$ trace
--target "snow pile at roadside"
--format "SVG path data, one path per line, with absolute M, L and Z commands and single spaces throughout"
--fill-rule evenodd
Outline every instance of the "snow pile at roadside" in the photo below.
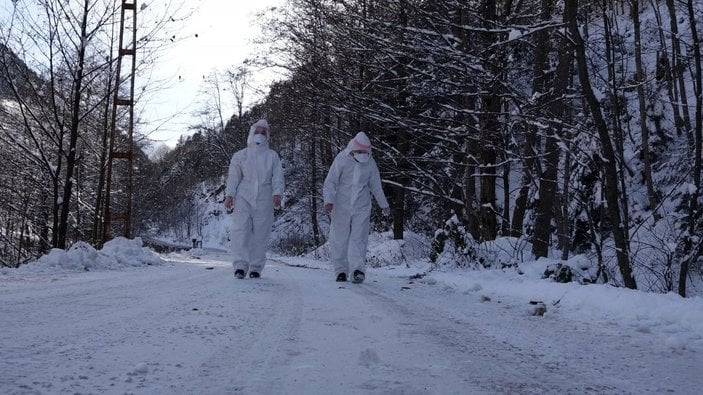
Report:
M 16 269 L 5 268 L 0 271 L 1 275 L 23 275 L 35 273 L 40 274 L 63 272 L 102 270 L 112 270 L 130 267 L 139 267 L 149 265 L 160 265 L 166 262 L 161 257 L 148 248 L 144 247 L 141 238 L 129 239 L 119 237 L 107 242 L 99 252 L 86 242 L 77 242 L 67 251 L 60 249 L 52 249 L 48 254 L 41 257 L 37 260 L 24 265 Z

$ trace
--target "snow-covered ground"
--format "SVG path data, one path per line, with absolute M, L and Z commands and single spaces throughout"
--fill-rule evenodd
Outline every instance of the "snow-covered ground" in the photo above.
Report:
M 260 279 L 235 280 L 226 253 L 210 250 L 159 257 L 141 247 L 140 241 L 117 239 L 98 252 L 83 244 L 66 253 L 58 251 L 19 269 L 0 270 L 0 394 L 104 393 L 113 394 L 517 394 L 571 393 L 614 394 L 697 394 L 703 386 L 703 299 L 637 292 L 600 285 L 558 284 L 539 279 L 538 275 L 490 270 L 433 270 L 420 262 L 369 269 L 365 284 L 336 283 L 327 263 L 313 258 L 271 257 Z M 541 300 L 546 308 L 544 315 L 533 315 L 538 305 L 529 302 Z

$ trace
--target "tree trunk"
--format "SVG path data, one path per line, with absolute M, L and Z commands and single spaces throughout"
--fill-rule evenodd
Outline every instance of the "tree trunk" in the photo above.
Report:
M 638 99 L 640 114 L 641 135 L 642 135 L 641 151 L 644 169 L 644 179 L 647 190 L 649 205 L 654 214 L 654 220 L 657 221 L 660 217 L 657 213 L 658 199 L 653 185 L 651 161 L 649 147 L 649 129 L 647 123 L 647 112 L 645 87 L 646 79 L 642 64 L 642 51 L 641 34 L 639 12 L 639 0 L 630 0 L 632 17 L 634 28 L 635 59 Z
M 317 139 L 313 138 L 310 147 L 311 178 L 310 183 L 310 202 L 311 222 L 314 242 L 316 247 L 320 246 L 321 242 L 320 237 L 320 232 L 318 218 L 318 209 L 319 205 L 318 201 L 318 169 L 317 146 Z
M 601 151 L 604 158 L 603 164 L 604 176 L 604 189 L 609 217 L 613 227 L 613 236 L 615 244 L 617 260 L 624 284 L 628 288 L 633 289 L 637 288 L 636 282 L 633 276 L 629 258 L 629 246 L 627 229 L 622 222 L 618 189 L 618 174 L 616 162 L 616 156 L 610 138 L 610 132 L 604 119 L 599 102 L 592 88 L 589 75 L 584 43 L 579 31 L 576 17 L 577 13 L 577 0 L 565 0 L 565 19 L 568 14 L 568 29 L 574 44 L 577 62 L 577 69 L 583 95 L 591 111 L 600 141 Z
M 695 116 L 694 152 L 695 154 L 694 161 L 693 178 L 695 190 L 691 199 L 689 218 L 690 223 L 689 230 L 690 235 L 700 237 L 700 235 L 696 235 L 696 225 L 700 216 L 698 200 L 701 195 L 701 180 L 702 160 L 701 156 L 703 144 L 702 140 L 703 136 L 703 93 L 703 75 L 701 63 L 701 59 L 700 38 L 697 33 L 694 4 L 692 0 L 687 0 L 687 6 L 693 44 L 693 62 L 695 66 L 694 80 L 696 97 Z M 689 268 L 689 260 L 683 260 L 681 266 L 679 275 L 678 290 L 679 295 L 686 297 L 686 284 Z M 697 255 L 690 258 L 695 262 L 698 258 Z
M 571 65 L 573 61 L 573 49 L 569 39 L 563 38 L 559 46 L 561 50 L 553 81 L 546 99 L 549 104 L 548 109 L 548 122 L 552 123 L 549 128 L 545 142 L 544 155 L 544 170 L 541 175 L 539 187 L 540 195 L 536 211 L 535 229 L 533 243 L 533 254 L 536 258 L 541 257 L 548 257 L 550 243 L 552 219 L 559 208 L 557 204 L 558 186 L 557 180 L 561 153 L 559 142 L 561 138 L 563 120 L 566 114 L 566 93 L 570 80 Z M 567 22 L 570 15 L 565 12 L 563 22 Z
M 464 222 L 473 239 L 479 240 L 481 236 L 481 227 L 479 217 L 479 211 L 476 187 L 476 174 L 478 151 L 478 139 L 471 135 L 470 131 L 474 130 L 477 120 L 474 114 L 476 107 L 476 99 L 466 94 L 458 93 L 456 99 L 464 111 L 457 114 L 457 122 L 463 126 L 464 133 L 458 138 L 457 146 L 463 147 L 463 152 L 457 150 L 453 159 L 456 163 L 461 163 L 456 173 L 461 173 L 462 182 L 463 190 L 458 188 L 452 190 L 452 198 L 463 198 L 463 208 L 452 202 L 452 209 Z M 465 3 L 461 2 L 456 4 L 451 21 L 453 28 L 453 34 L 460 39 L 461 49 L 464 53 L 468 53 L 474 49 L 469 34 L 464 27 L 470 23 L 468 19 L 468 10 Z M 463 74 L 460 81 L 467 86 L 466 90 L 477 90 L 478 88 L 473 85 L 469 75 Z
M 407 173 L 410 166 L 409 166 L 407 157 L 410 151 L 409 144 L 409 137 L 407 132 L 404 128 L 397 131 L 397 150 L 401 157 L 398 160 L 398 174 L 395 178 L 398 185 L 391 188 L 393 196 L 392 200 L 393 204 L 392 210 L 393 216 L 393 238 L 396 240 L 402 240 L 404 236 L 404 231 L 406 216 L 406 209 L 405 205 L 406 199 L 406 193 L 405 186 L 410 183 Z
M 532 126 L 528 126 L 525 137 L 523 153 L 522 174 L 522 183 L 514 204 L 510 235 L 513 237 L 521 237 L 523 234 L 524 217 L 526 212 L 529 192 L 533 181 L 532 173 L 535 168 L 535 158 L 536 154 L 535 150 L 537 137 L 536 132 Z
M 78 56 L 73 84 L 73 92 L 71 112 L 71 120 L 68 153 L 66 163 L 66 170 L 64 187 L 63 192 L 63 200 L 61 208 L 61 216 L 59 221 L 58 234 L 55 247 L 65 249 L 68 229 L 68 221 L 76 161 L 77 139 L 78 141 L 80 119 L 81 99 L 85 58 L 85 46 L 88 40 L 87 33 L 87 20 L 89 9 L 89 1 L 85 0 L 81 25 L 81 40 L 79 41 Z
M 109 75 L 107 85 L 108 89 L 105 95 L 105 103 L 104 112 L 102 118 L 102 137 L 100 151 L 100 158 L 99 160 L 100 168 L 98 176 L 98 184 L 95 193 L 96 198 L 94 206 L 93 227 L 92 237 L 94 245 L 99 245 L 102 241 L 102 224 L 103 202 L 103 193 L 105 186 L 106 179 L 107 159 L 109 144 L 109 139 L 110 131 L 109 126 L 112 103 L 111 101 L 112 83 L 112 76 L 113 72 L 112 67 L 108 68 Z
M 608 81 L 610 85 L 611 110 L 612 112 L 608 118 L 612 123 L 610 130 L 618 170 L 617 179 L 619 183 L 620 194 L 619 201 L 626 202 L 628 200 L 624 198 L 627 194 L 625 179 L 626 167 L 626 162 L 624 158 L 624 136 L 622 124 L 623 114 L 627 111 L 622 104 L 623 100 L 620 94 L 621 88 L 617 78 L 619 67 L 614 63 L 619 54 L 616 50 L 612 24 L 618 23 L 617 6 L 608 3 L 606 6 L 613 6 L 610 10 L 604 7 L 603 12 L 603 20 L 606 50 L 605 52 L 608 68 Z M 629 224 L 629 205 L 626 203 L 621 206 L 621 212 L 622 216 L 621 220 L 623 224 Z M 614 31 L 618 32 L 617 25 Z M 607 12 L 612 10 L 612 14 Z
M 397 181 L 400 186 L 393 187 L 393 238 L 396 240 L 402 240 L 404 236 L 405 212 L 405 187 L 409 182 L 407 175 L 409 169 L 408 158 L 410 154 L 409 135 L 407 128 L 403 126 L 397 131 L 397 148 L 400 156 L 398 164 L 399 167 Z M 400 56 L 396 72 L 398 80 L 403 82 L 397 84 L 396 107 L 399 114 L 406 117 L 407 97 L 407 72 L 406 68 L 409 61 L 406 56 Z M 400 0 L 398 6 L 399 33 L 398 42 L 406 45 L 406 39 L 405 32 L 408 27 L 407 0 Z
M 503 179 L 503 210 L 501 224 L 501 235 L 506 236 L 510 235 L 510 202 L 511 204 L 510 195 L 510 176 L 511 168 L 509 160 L 504 160 L 502 179 Z
M 482 148 L 480 154 L 481 161 L 479 181 L 480 179 L 480 209 L 481 240 L 486 241 L 495 239 L 497 234 L 496 203 L 496 162 L 497 158 L 496 149 L 491 139 L 497 131 L 498 125 L 492 121 L 486 120 L 482 128 L 482 133 L 485 144 Z M 483 104 L 489 108 L 494 106 L 496 100 L 501 100 L 496 96 L 489 98 L 484 98 Z
M 563 167 L 564 171 L 562 191 L 560 195 L 560 206 L 555 209 L 560 212 L 561 219 L 558 224 L 558 231 L 559 245 L 562 251 L 561 260 L 567 260 L 569 256 L 570 246 L 570 239 L 569 235 L 570 223 L 569 210 L 571 199 L 571 192 L 569 187 L 571 180 L 571 168 L 572 164 L 571 159 L 571 151 L 572 145 L 569 141 L 569 145 L 565 152 L 565 158 Z M 569 136 L 564 139 L 570 141 L 571 136 Z
M 666 0 L 667 6 L 669 13 L 672 47 L 672 62 L 671 66 L 672 76 L 678 85 L 678 93 L 681 111 L 683 116 L 683 123 L 690 146 L 694 146 L 692 131 L 692 125 L 688 108 L 688 98 L 684 76 L 685 66 L 682 61 L 681 45 L 678 28 L 678 16 L 676 12 L 674 0 Z
M 52 185 L 52 216 L 51 247 L 55 249 L 58 245 L 60 215 L 62 206 L 62 199 L 60 193 L 60 171 L 62 163 L 61 156 L 59 153 L 57 160 L 58 165 L 54 171 L 54 169 L 50 170 L 51 174 L 50 174 Z
M 551 226 L 552 221 L 556 204 L 555 198 L 557 193 L 557 178 L 558 166 L 560 155 L 560 149 L 557 143 L 557 130 L 553 130 L 546 139 L 545 144 L 545 164 L 543 173 L 539 183 L 539 199 L 537 203 L 532 252 L 535 258 L 544 257 L 548 257 L 551 235 L 552 231 Z M 571 53 L 567 49 L 563 53 Z
M 537 128 L 533 125 L 526 125 L 525 138 L 523 150 L 522 184 L 518 193 L 515 203 L 511 228 L 511 236 L 516 237 L 522 236 L 524 219 L 529 196 L 529 192 L 535 178 L 532 172 L 537 172 L 539 178 L 541 173 L 537 159 L 538 155 L 537 149 L 539 140 Z M 533 105 L 535 109 L 534 117 L 544 102 L 543 97 L 547 84 L 545 73 L 549 67 L 548 57 L 551 45 L 548 30 L 542 29 L 535 33 L 532 90 L 532 96 L 536 98 Z M 548 21 L 552 18 L 553 0 L 541 0 L 540 21 Z
M 657 22 L 661 51 L 658 57 L 657 73 L 656 75 L 659 85 L 664 84 L 671 105 L 671 109 L 677 136 L 683 135 L 683 119 L 680 112 L 681 107 L 677 97 L 674 92 L 675 81 L 672 76 L 673 53 L 672 49 L 672 60 L 669 59 L 669 55 L 666 36 L 664 29 L 662 17 L 658 7 L 658 0 L 649 0 L 652 2 L 651 7 L 654 11 Z M 663 134 L 658 126 L 656 132 Z
M 465 174 L 465 189 L 464 193 L 465 199 L 465 209 L 467 221 L 467 226 L 472 236 L 475 240 L 479 240 L 481 236 L 479 214 L 478 216 L 479 210 L 476 204 L 477 200 L 475 183 L 476 171 L 475 161 L 470 158 L 473 158 L 472 152 L 470 146 L 473 144 L 467 143 L 467 158 L 471 161 L 467 164 Z
M 487 86 L 482 87 L 485 93 L 481 96 L 480 133 L 480 146 L 479 150 L 480 166 L 479 183 L 480 187 L 479 200 L 479 211 L 481 235 L 481 241 L 494 240 L 497 234 L 496 201 L 496 182 L 497 148 L 500 125 L 498 119 L 502 103 L 499 91 L 500 84 L 496 80 L 501 74 L 498 57 L 500 55 L 489 49 L 484 58 L 484 66 L 489 72 L 494 81 L 487 82 Z M 494 0 L 484 0 L 481 5 L 486 31 L 483 35 L 483 45 L 488 48 L 498 39 L 491 30 L 492 25 L 497 21 L 497 6 Z

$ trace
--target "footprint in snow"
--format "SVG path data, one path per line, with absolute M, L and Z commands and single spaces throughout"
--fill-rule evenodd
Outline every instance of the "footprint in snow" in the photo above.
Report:
M 146 375 L 148 372 L 148 367 L 146 363 L 142 362 L 143 363 L 139 363 L 133 367 L 131 371 L 126 374 L 130 376 L 135 376 Z
M 367 367 L 372 367 L 370 366 L 381 362 L 377 354 L 374 350 L 368 348 L 360 352 L 359 361 L 360 365 Z

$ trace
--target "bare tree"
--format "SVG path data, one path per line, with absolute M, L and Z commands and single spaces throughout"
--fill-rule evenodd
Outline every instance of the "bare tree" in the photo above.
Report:
M 549 239 L 551 232 L 551 222 L 554 216 L 557 205 L 556 199 L 558 195 L 558 182 L 557 177 L 561 151 L 558 143 L 562 138 L 563 126 L 566 122 L 567 108 L 566 92 L 570 82 L 571 65 L 573 61 L 573 52 L 571 42 L 567 36 L 563 35 L 558 45 L 560 49 L 560 54 L 556 68 L 555 74 L 550 87 L 545 94 L 548 105 L 548 113 L 551 118 L 545 124 L 550 125 L 545 138 L 544 155 L 544 169 L 541 175 L 539 184 L 540 192 L 540 198 L 536 212 L 535 233 L 533 240 L 533 256 L 538 257 L 547 257 L 550 244 Z M 565 7 L 563 18 L 565 24 L 576 17 L 576 8 Z
M 9 115 L 13 133 L 2 135 L 8 143 L 4 149 L 28 160 L 31 175 L 26 184 L 31 187 L 35 196 L 27 210 L 21 214 L 32 241 L 41 240 L 43 250 L 51 246 L 65 249 L 74 240 L 91 238 L 96 239 L 104 184 L 104 169 L 107 126 L 106 110 L 112 93 L 115 30 L 118 7 L 116 0 L 86 0 L 62 2 L 52 0 L 39 2 L 21 1 L 13 2 L 11 12 L 2 16 L 3 29 L 0 33 L 0 75 L 5 76 L 5 87 L 16 110 Z M 180 15 L 176 2 L 170 1 L 166 16 L 145 19 L 139 46 L 143 57 L 139 70 L 145 70 L 164 43 L 157 36 L 162 34 L 171 17 Z
M 658 204 L 658 198 L 654 187 L 652 175 L 652 168 L 650 152 L 650 133 L 647 118 L 647 109 L 645 88 L 646 84 L 646 77 L 642 62 L 642 43 L 640 21 L 640 8 L 638 0 L 630 0 L 631 13 L 634 29 L 634 36 L 636 77 L 638 100 L 640 116 L 640 123 L 642 139 L 641 147 L 644 170 L 643 174 L 644 180 L 646 186 L 650 209 L 655 212 L 655 219 L 660 218 L 656 212 Z
M 697 10 L 692 0 L 688 0 L 686 6 L 690 25 L 693 54 L 694 71 L 693 72 L 695 99 L 694 155 L 693 180 L 696 189 L 692 195 L 689 211 L 689 235 L 684 240 L 685 250 L 690 251 L 694 235 L 700 239 L 701 229 L 701 217 L 698 199 L 703 193 L 701 189 L 702 154 L 703 140 L 703 72 L 701 63 L 703 59 L 701 55 L 701 39 L 698 34 L 696 21 L 701 17 L 696 14 Z M 686 296 L 686 284 L 691 262 L 699 259 L 702 248 L 698 247 L 693 249 L 697 254 L 689 255 L 688 259 L 682 259 L 678 285 L 678 291 L 681 296 Z
M 566 19 L 569 33 L 574 43 L 578 74 L 581 86 L 581 90 L 590 110 L 600 141 L 600 151 L 603 156 L 603 168 L 605 180 L 604 190 L 608 206 L 608 211 L 613 230 L 613 236 L 615 243 L 618 266 L 625 286 L 632 289 L 636 289 L 637 285 L 633 274 L 629 254 L 628 227 L 624 221 L 618 189 L 620 184 L 618 175 L 616 153 L 613 147 L 609 129 L 604 119 L 600 104 L 593 91 L 589 75 L 585 45 L 578 26 L 576 17 L 578 8 L 576 0 L 565 0 L 565 14 L 571 17 Z

